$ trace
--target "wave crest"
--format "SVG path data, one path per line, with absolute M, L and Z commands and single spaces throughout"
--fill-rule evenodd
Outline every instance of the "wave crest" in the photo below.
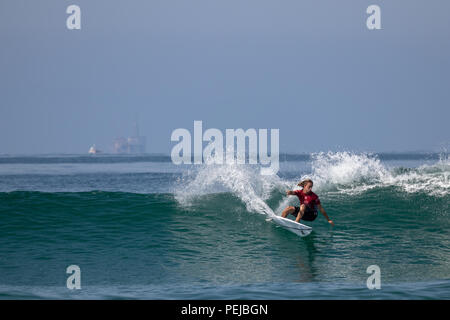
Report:
M 450 162 L 448 157 L 440 159 L 437 163 L 429 165 L 423 165 L 417 168 L 412 169 L 399 167 L 395 168 L 388 168 L 380 161 L 376 155 L 366 154 L 354 154 L 347 152 L 329 152 L 327 153 L 318 153 L 312 155 L 312 171 L 310 176 L 314 181 L 316 190 L 323 191 L 335 191 L 352 194 L 360 193 L 369 189 L 380 187 L 397 187 L 406 193 L 425 192 L 435 196 L 444 196 L 449 194 L 450 188 L 450 182 L 449 178 L 450 168 Z
M 271 199 L 279 197 L 278 205 L 275 212 L 279 212 L 293 201 L 293 197 L 282 197 L 286 189 L 296 189 L 298 180 L 310 177 L 314 182 L 314 191 L 320 195 L 337 192 L 352 195 L 359 194 L 370 189 L 379 188 L 395 187 L 406 193 L 423 192 L 433 196 L 445 196 L 449 194 L 450 188 L 450 163 L 448 158 L 442 158 L 435 164 L 421 166 L 413 169 L 401 168 L 388 168 L 376 155 L 368 154 L 359 154 L 347 152 L 328 152 L 311 154 L 311 173 L 303 175 L 298 179 L 283 179 L 277 175 L 266 176 L 260 174 L 258 166 L 233 164 L 204 164 L 189 171 L 179 180 L 174 192 L 175 198 L 182 206 L 187 207 L 192 205 L 204 195 L 213 193 L 230 192 L 240 199 L 245 205 L 248 211 L 271 215 L 275 214 L 266 201 Z
M 220 165 L 212 164 L 201 165 L 198 169 L 190 171 L 179 181 L 179 185 L 174 192 L 176 200 L 183 206 L 190 206 L 200 197 L 207 194 L 221 192 L 230 192 L 239 198 L 245 205 L 248 211 L 256 212 L 271 216 L 275 214 L 271 208 L 265 202 L 275 190 L 281 190 L 287 187 L 287 183 L 276 175 L 261 175 L 259 169 L 254 166 L 237 164 L 233 163 Z

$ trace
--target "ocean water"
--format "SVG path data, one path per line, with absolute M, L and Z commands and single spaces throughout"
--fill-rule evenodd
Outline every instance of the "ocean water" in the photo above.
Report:
M 330 152 L 307 155 L 282 155 L 280 170 L 275 176 L 261 176 L 256 165 L 173 165 L 168 157 L 156 155 L 128 156 L 106 155 L 76 155 L 0 156 L 0 299 L 7 299 L 281 299 L 450 299 L 450 162 L 447 154 L 370 154 L 343 152 Z M 279 215 L 285 206 L 298 203 L 296 197 L 286 197 L 285 190 L 294 188 L 299 180 L 306 177 L 314 179 L 314 189 L 335 226 L 331 227 L 321 215 L 313 222 L 304 222 L 314 228 L 309 236 L 302 238 L 266 220 L 272 214 Z M 78 265 L 81 270 L 81 290 L 69 290 L 66 286 L 68 265 Z M 381 289 L 368 290 L 366 283 L 369 275 L 366 271 L 370 265 L 380 266 Z

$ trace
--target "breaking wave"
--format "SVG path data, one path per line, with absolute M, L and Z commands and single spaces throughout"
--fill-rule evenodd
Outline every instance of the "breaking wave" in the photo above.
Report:
M 338 193 L 338 194 L 357 195 L 374 188 L 394 188 L 400 192 L 409 193 L 421 192 L 431 196 L 440 197 L 448 195 L 450 190 L 450 163 L 448 157 L 443 157 L 434 164 L 412 168 L 394 167 L 390 168 L 383 164 L 376 155 L 345 152 L 328 152 L 328 153 L 311 154 L 311 172 L 300 173 L 293 179 L 282 178 L 278 175 L 261 175 L 258 166 L 231 164 L 205 164 L 189 171 L 179 179 L 174 191 L 176 200 L 183 206 L 188 207 L 201 200 L 203 196 L 214 193 L 229 192 L 241 200 L 249 211 L 268 215 L 272 215 L 279 211 L 292 200 L 284 195 L 286 189 L 297 189 L 297 182 L 308 177 L 314 181 L 314 191 L 322 195 Z M 278 205 L 274 211 L 267 203 L 273 201 L 278 198 Z

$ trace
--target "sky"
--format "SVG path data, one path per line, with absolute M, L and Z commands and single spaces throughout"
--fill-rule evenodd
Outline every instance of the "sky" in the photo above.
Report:
M 193 132 L 194 120 L 202 120 L 204 129 L 280 129 L 280 152 L 303 153 L 340 150 L 373 152 L 438 151 L 450 144 L 450 2 L 442 0 L 350 1 L 318 0 L 153 0 L 141 1 L 41 0 L 37 1 L 1 0 L 0 5 L 0 154 L 86 153 L 93 144 L 105 152 L 111 152 L 114 138 L 134 134 L 133 122 L 137 120 L 141 134 L 147 136 L 147 152 L 169 154 L 175 143 L 169 139 L 176 128 L 185 128 Z M 374 4 L 381 8 L 381 30 L 370 30 L 366 27 L 367 7 Z M 81 30 L 68 30 L 66 8 L 74 3 L 81 8 Z

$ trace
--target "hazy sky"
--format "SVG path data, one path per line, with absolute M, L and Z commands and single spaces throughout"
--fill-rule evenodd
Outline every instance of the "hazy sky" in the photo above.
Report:
M 1 0 L 0 5 L 0 153 L 85 153 L 94 142 L 102 150 L 111 151 L 113 138 L 133 134 L 133 121 L 138 118 L 141 133 L 147 137 L 147 152 L 169 153 L 174 144 L 169 138 L 175 128 L 193 129 L 193 120 L 202 120 L 205 128 L 270 128 L 280 128 L 280 151 L 298 153 L 334 150 L 379 151 L 436 150 L 450 142 L 450 1 L 377 0 L 365 1 L 307 0 L 208 0 L 84 1 L 41 0 L 37 1 Z M 381 30 L 368 30 L 366 26 L 366 8 L 372 4 L 381 6 Z M 73 3 L 81 7 L 81 30 L 68 30 L 66 8 Z

